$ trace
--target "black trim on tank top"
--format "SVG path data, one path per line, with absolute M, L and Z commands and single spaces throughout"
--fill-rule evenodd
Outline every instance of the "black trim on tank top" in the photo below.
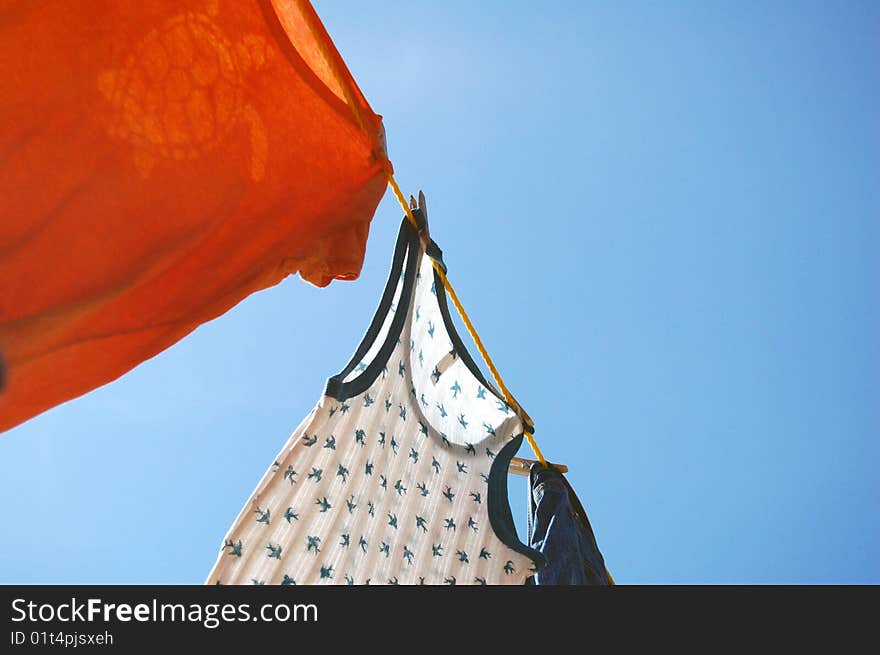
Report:
M 405 217 L 399 231 L 389 275 L 381 300 L 369 327 L 357 349 L 349 362 L 341 372 L 329 378 L 325 388 L 325 394 L 341 401 L 348 399 L 366 391 L 378 376 L 390 357 L 401 333 L 407 316 L 418 268 L 420 243 L 418 234 Z M 356 367 L 372 346 L 380 332 L 390 310 L 402 271 L 404 276 L 403 286 L 394 316 L 383 344 L 373 359 L 359 375 L 345 382 L 345 379 Z M 402 270 L 406 258 L 406 271 Z
M 533 572 L 537 571 L 547 565 L 546 557 L 540 552 L 519 541 L 509 503 L 508 486 L 508 472 L 510 461 L 519 449 L 523 441 L 523 433 L 515 437 L 502 448 L 493 461 L 490 468 L 487 495 L 488 511 L 490 524 L 495 534 L 501 542 L 514 551 L 531 559 L 534 563 Z

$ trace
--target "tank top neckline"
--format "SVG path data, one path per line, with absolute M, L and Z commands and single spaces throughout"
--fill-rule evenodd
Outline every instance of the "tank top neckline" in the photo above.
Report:
M 371 386 L 388 363 L 407 321 L 421 259 L 425 254 L 418 233 L 405 216 L 400 227 L 388 278 L 376 312 L 358 347 L 348 363 L 339 373 L 328 378 L 324 394 L 340 401 L 347 400 L 364 392 Z M 444 286 L 437 272 L 432 269 L 436 300 L 443 322 L 456 354 L 468 370 L 500 403 L 507 404 L 505 399 L 495 386 L 488 381 L 466 347 L 451 317 Z M 393 302 L 397 285 L 403 275 L 403 284 L 396 311 L 380 348 L 373 359 L 353 379 L 345 379 L 356 368 L 380 334 Z M 442 251 L 432 239 L 430 245 L 432 254 L 442 265 Z M 535 428 L 523 421 L 523 430 L 531 432 Z

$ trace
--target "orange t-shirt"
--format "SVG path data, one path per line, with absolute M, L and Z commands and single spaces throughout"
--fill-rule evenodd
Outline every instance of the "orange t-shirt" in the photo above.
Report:
M 0 1 L 0 79 L 4 79 L 0 119 L 0 349 L 7 368 L 6 387 L 0 395 L 0 431 L 114 379 L 181 339 L 198 325 L 223 313 L 248 295 L 296 272 L 316 286 L 359 276 L 370 221 L 385 188 L 386 157 L 380 117 L 370 109 L 309 4 L 292 0 L 142 0 L 136 4 L 105 0 L 66 0 L 50 3 Z M 348 100 L 336 73 L 349 90 Z

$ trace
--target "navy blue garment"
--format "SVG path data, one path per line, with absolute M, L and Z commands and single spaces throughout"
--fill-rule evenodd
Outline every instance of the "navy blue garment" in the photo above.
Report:
M 530 469 L 529 545 L 543 554 L 548 564 L 527 580 L 526 584 L 547 585 L 609 585 L 608 574 L 587 515 L 574 491 L 562 473 L 536 463 Z

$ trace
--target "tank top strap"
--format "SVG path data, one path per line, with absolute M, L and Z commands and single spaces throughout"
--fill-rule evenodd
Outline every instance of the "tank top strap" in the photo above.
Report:
M 418 270 L 420 241 L 417 232 L 404 217 L 399 230 L 389 275 L 378 307 L 368 329 L 347 365 L 337 374 L 330 377 L 325 387 L 325 394 L 341 401 L 362 393 L 369 388 L 386 367 L 391 354 L 398 342 L 405 323 Z
M 529 429 L 506 402 L 501 394 L 487 379 L 465 345 L 457 330 L 450 312 L 443 281 L 430 260 L 436 261 L 445 271 L 442 250 L 431 240 L 426 248 L 421 246 L 421 255 L 411 301 L 412 306 L 402 335 L 409 340 L 406 359 L 398 364 L 411 370 L 412 394 L 428 424 L 452 443 L 473 444 L 501 433 Z

